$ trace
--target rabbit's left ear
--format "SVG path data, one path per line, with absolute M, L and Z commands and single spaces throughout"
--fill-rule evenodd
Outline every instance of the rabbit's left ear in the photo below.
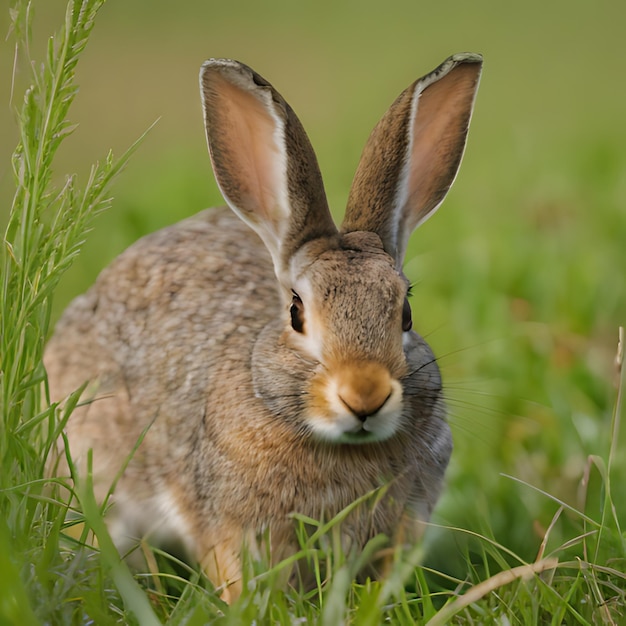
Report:
M 412 231 L 435 211 L 443 200 L 457 173 L 463 153 L 482 66 L 482 56 L 473 54 L 460 54 L 451 57 L 431 73 L 418 80 L 401 94 L 374 129 L 365 147 L 354 179 L 342 228 L 343 232 L 362 230 L 376 232 L 381 238 L 386 251 L 395 258 L 397 269 L 401 268 L 409 237 Z
M 229 206 L 258 233 L 271 253 L 279 279 L 287 267 L 290 257 L 303 244 L 318 237 L 336 236 L 337 230 L 329 212 L 319 167 L 309 140 L 296 115 L 279 93 L 263 78 L 246 65 L 229 59 L 211 59 L 203 64 L 200 75 L 200 85 L 208 145 L 217 182 Z

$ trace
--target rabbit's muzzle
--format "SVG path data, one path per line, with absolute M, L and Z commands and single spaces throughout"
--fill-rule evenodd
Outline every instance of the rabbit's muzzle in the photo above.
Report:
M 371 416 L 378 412 L 392 395 L 391 380 L 389 373 L 386 368 L 376 363 L 368 362 L 356 367 L 349 367 L 337 374 L 337 388 L 336 392 L 339 399 L 351 413 L 363 423 Z
M 382 364 L 372 361 L 356 361 L 337 364 L 318 373 L 312 382 L 310 390 L 311 402 L 308 413 L 308 420 L 313 433 L 321 439 L 341 443 L 366 443 L 388 439 L 397 431 L 402 413 L 402 387 L 399 381 L 392 377 L 388 369 Z

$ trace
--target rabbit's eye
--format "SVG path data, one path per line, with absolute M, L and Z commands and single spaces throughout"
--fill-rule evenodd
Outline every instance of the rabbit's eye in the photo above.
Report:
M 404 300 L 402 315 L 402 328 L 404 332 L 410 331 L 412 327 L 412 315 L 410 305 L 407 297 Z
M 292 327 L 296 332 L 300 333 L 304 333 L 304 306 L 301 299 L 297 293 L 292 291 L 293 295 L 292 303 L 290 307 L 291 323 Z

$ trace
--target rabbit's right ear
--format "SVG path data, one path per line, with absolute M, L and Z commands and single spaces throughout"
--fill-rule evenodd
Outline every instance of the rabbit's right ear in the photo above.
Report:
M 396 261 L 397 269 L 401 269 L 406 246 L 411 232 L 434 212 L 442 202 L 456 175 L 463 153 L 482 66 L 482 56 L 466 53 L 452 56 L 432 72 L 418 80 L 400 95 L 374 129 L 366 145 L 354 179 L 342 228 L 344 232 L 359 230 L 375 232 L 380 236 L 385 249 Z
M 318 237 L 337 234 L 337 230 L 330 214 L 317 161 L 309 140 L 293 110 L 270 84 L 250 68 L 236 61 L 224 59 L 211 59 L 203 64 L 200 74 L 200 84 L 208 145 L 215 175 L 222 194 L 231 208 L 259 234 L 270 252 L 279 278 L 286 270 L 289 258 L 305 242 Z

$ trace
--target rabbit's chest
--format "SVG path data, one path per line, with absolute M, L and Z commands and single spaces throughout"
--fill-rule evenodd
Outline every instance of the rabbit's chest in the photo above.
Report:
M 254 479 L 247 484 L 243 477 L 233 488 L 238 490 L 245 507 L 239 509 L 247 519 L 242 521 L 245 526 L 254 525 L 265 527 L 293 518 L 294 514 L 321 520 L 329 521 L 348 509 L 352 512 L 347 516 L 353 525 L 384 532 L 396 524 L 406 505 L 410 479 L 407 472 L 399 473 L 387 464 L 365 460 L 323 457 L 300 450 L 285 459 L 276 454 L 267 464 L 261 463 L 256 465 Z

